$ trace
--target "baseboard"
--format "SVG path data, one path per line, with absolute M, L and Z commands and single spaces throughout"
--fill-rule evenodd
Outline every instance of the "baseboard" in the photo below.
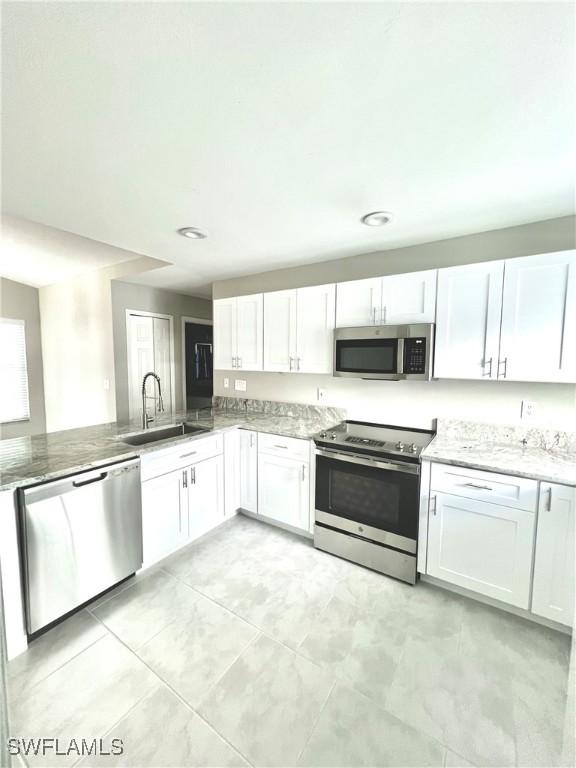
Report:
M 572 635 L 572 628 L 545 618 L 536 615 L 526 610 L 512 606 L 492 598 L 485 596 L 425 574 L 419 574 L 421 580 L 425 582 L 454 593 L 471 599 L 491 607 L 497 608 L 506 612 L 528 620 L 532 622 L 560 632 L 568 635 Z

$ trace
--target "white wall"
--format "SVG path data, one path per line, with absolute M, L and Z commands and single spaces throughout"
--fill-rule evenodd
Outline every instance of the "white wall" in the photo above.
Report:
M 116 414 L 112 297 L 111 289 L 112 279 L 157 266 L 158 262 L 145 256 L 120 264 L 88 272 L 78 278 L 39 288 L 46 415 L 46 428 L 48 432 L 115 421 Z
M 348 409 L 349 418 L 411 426 L 429 427 L 433 419 L 440 417 L 462 418 L 489 422 L 514 423 L 520 419 L 520 401 L 524 398 L 537 402 L 538 410 L 534 425 L 541 423 L 560 428 L 576 427 L 576 387 L 568 384 L 532 384 L 482 381 L 382 382 L 297 374 L 245 373 L 215 371 L 214 394 L 317 404 L 317 387 L 326 390 L 325 404 Z M 534 254 L 574 248 L 576 218 L 572 216 L 398 249 L 283 270 L 279 270 L 215 283 L 213 293 L 215 298 L 339 281 Z M 247 392 L 236 393 L 233 388 L 234 377 L 247 380 Z M 226 375 L 230 380 L 231 388 L 225 389 L 222 382 Z

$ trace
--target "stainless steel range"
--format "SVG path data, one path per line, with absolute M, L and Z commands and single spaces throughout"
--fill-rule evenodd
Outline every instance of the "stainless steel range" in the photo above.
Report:
M 319 432 L 314 438 L 316 445 L 316 487 L 314 544 L 318 548 L 410 583 L 415 584 L 420 488 L 420 454 L 433 438 L 433 431 L 374 424 L 356 421 L 345 421 L 332 430 Z

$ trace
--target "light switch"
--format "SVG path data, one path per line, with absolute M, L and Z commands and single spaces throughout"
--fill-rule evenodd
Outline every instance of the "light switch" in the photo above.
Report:
M 235 382 L 235 390 L 238 391 L 246 391 L 246 380 L 242 380 L 236 379 Z
M 536 402 L 527 400 L 522 400 L 521 405 L 521 419 L 524 420 L 534 419 L 536 415 L 537 411 L 537 406 Z
M 229 388 L 229 378 L 227 377 L 226 376 L 223 380 L 223 387 L 225 388 Z

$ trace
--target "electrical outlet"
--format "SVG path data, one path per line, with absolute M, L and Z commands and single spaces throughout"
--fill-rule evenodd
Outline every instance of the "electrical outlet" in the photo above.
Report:
M 246 380 L 242 380 L 236 379 L 235 382 L 235 387 L 234 387 L 236 391 L 246 391 Z
M 110 380 L 108 379 L 104 379 L 103 382 L 103 387 L 104 391 L 109 391 L 110 389 Z
M 536 415 L 537 411 L 537 406 L 536 402 L 527 400 L 521 400 L 521 419 L 526 420 L 534 419 Z
M 225 377 L 223 380 L 223 387 L 225 388 L 229 388 L 230 383 L 228 377 Z
M 326 390 L 322 388 L 318 387 L 317 390 L 317 401 L 320 402 L 324 401 L 326 394 Z

